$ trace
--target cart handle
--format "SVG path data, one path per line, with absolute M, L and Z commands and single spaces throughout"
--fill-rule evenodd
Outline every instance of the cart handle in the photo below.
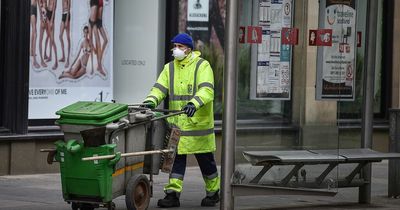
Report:
M 156 154 L 171 153 L 175 151 L 172 149 L 165 149 L 163 150 L 143 151 L 141 152 L 123 153 L 121 155 L 121 157 L 140 156 L 145 155 Z M 101 160 L 104 159 L 111 159 L 115 157 L 116 157 L 115 153 L 114 155 L 110 155 L 98 156 L 88 157 L 82 158 L 82 161 Z
M 46 148 L 48 149 L 40 149 L 40 152 L 55 152 L 58 150 L 54 149 Z
M 142 121 L 137 123 L 131 124 L 125 124 L 124 126 L 120 127 L 117 129 L 112 131 L 109 136 L 109 141 L 110 143 L 112 138 L 113 139 L 114 138 L 114 134 L 118 131 L 123 130 L 136 126 L 147 124 L 147 123 L 159 120 L 170 117 L 177 115 L 179 115 L 185 113 L 185 111 L 179 110 L 173 110 L 177 112 L 175 112 L 167 115 L 164 115 L 159 117 L 153 118 L 147 121 Z
M 156 112 L 165 112 L 172 113 L 179 112 L 182 110 L 172 110 L 166 109 L 152 108 L 154 109 L 144 107 L 140 107 L 130 106 L 130 105 L 127 107 L 135 109 L 139 111 L 143 111 L 148 110 Z

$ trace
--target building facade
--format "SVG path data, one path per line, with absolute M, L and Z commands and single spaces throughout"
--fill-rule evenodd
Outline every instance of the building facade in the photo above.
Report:
M 357 0 L 327 1 L 307 0 L 298 1 L 284 0 L 246 0 L 240 1 L 238 70 L 236 164 L 246 163 L 241 153 L 245 150 L 274 150 L 308 148 L 336 149 L 360 147 L 363 141 L 362 127 L 365 122 L 364 116 L 366 91 L 373 91 L 373 124 L 372 148 L 381 151 L 389 151 L 389 109 L 400 107 L 399 86 L 399 43 L 395 35 L 399 31 L 400 5 L 397 1 L 380 0 L 376 8 L 370 8 L 367 1 Z M 195 46 L 212 65 L 215 79 L 215 111 L 217 142 L 218 148 L 216 158 L 220 160 L 221 131 L 222 127 L 224 51 L 230 50 L 224 45 L 225 29 L 225 0 L 135 1 L 124 0 L 104 1 L 104 25 L 108 39 L 108 44 L 104 51 L 104 64 L 109 74 L 101 75 L 100 70 L 91 76 L 88 72 L 79 78 L 61 78 L 65 63 L 60 63 L 55 70 L 50 69 L 54 62 L 47 68 L 34 68 L 33 55 L 45 55 L 37 50 L 32 54 L 32 1 L 1 0 L 0 19 L 1 28 L 0 75 L 0 175 L 54 172 L 58 171 L 58 166 L 46 164 L 46 154 L 38 152 L 42 148 L 50 148 L 55 140 L 63 139 L 63 134 L 54 123 L 56 110 L 74 101 L 90 99 L 82 97 L 98 84 L 105 85 L 111 92 L 107 95 L 101 90 L 90 96 L 93 100 L 114 101 L 130 104 L 140 102 L 152 87 L 163 65 L 171 60 L 171 39 L 177 32 L 186 32 L 194 36 Z M 71 0 L 71 58 L 78 52 L 83 27 L 91 14 L 89 2 Z M 60 29 L 62 20 L 62 1 L 57 1 L 55 16 L 54 42 L 60 59 L 61 53 Z M 55 94 L 58 89 L 76 93 L 58 98 L 49 94 L 43 98 L 37 97 L 35 102 L 33 93 L 43 89 Z M 373 69 L 373 90 L 365 88 L 369 70 Z M 370 28 L 369 14 L 373 11 L 376 15 L 376 27 Z M 36 23 L 37 40 L 40 40 L 40 7 Z M 375 58 L 373 67 L 367 65 L 371 58 Z M 55 81 L 44 84 L 47 79 Z M 375 44 L 371 45 L 371 39 L 375 40 Z

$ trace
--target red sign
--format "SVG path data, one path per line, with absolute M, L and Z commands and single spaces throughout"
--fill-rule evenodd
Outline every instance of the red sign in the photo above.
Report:
M 281 35 L 281 43 L 284 45 L 297 45 L 298 43 L 298 29 L 296 28 L 282 28 Z
M 362 45 L 362 32 L 358 31 L 360 32 L 357 32 L 357 47 L 361 47 Z
M 315 46 L 317 45 L 316 41 L 317 35 L 317 30 L 310 30 L 309 33 L 309 46 Z
M 240 27 L 239 28 L 239 36 L 238 34 L 239 39 L 239 43 L 245 43 L 245 28 L 246 27 L 242 26 Z
M 248 26 L 247 29 L 247 42 L 250 43 L 261 43 L 262 41 L 262 27 L 254 26 Z
M 319 29 L 317 30 L 317 34 L 316 45 L 319 46 L 332 46 L 332 29 Z

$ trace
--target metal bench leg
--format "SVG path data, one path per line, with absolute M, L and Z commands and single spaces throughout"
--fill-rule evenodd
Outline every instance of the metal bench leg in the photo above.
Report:
M 347 176 L 345 178 L 347 182 L 347 184 L 350 184 L 356 175 L 360 173 L 361 169 L 366 165 L 367 165 L 368 162 L 361 162 L 363 163 L 359 163 L 355 169 Z
M 316 178 L 316 183 L 317 185 L 321 185 L 323 181 L 326 177 L 339 163 L 331 163 L 321 174 L 321 175 Z
M 300 164 L 298 164 L 294 166 L 294 167 L 285 178 L 281 180 L 281 184 L 285 186 L 287 185 L 292 177 L 298 173 L 298 171 L 305 165 L 302 163 Z
M 267 166 L 266 164 L 260 172 L 259 172 L 257 176 L 250 181 L 250 183 L 255 184 L 257 184 L 264 175 L 269 169 L 273 167 L 273 165 L 271 164 L 267 164 Z

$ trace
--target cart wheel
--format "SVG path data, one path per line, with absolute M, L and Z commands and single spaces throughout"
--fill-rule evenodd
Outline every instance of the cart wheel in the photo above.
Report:
M 94 207 L 90 204 L 82 204 L 80 208 L 80 210 L 94 210 Z
M 116 208 L 116 206 L 114 202 L 110 202 L 108 205 L 107 209 L 110 210 L 115 210 Z
M 79 209 L 79 205 L 77 203 L 73 202 L 72 202 L 71 206 L 72 210 L 78 210 Z
M 141 174 L 136 174 L 130 178 L 126 187 L 126 205 L 128 210 L 142 210 L 147 209 L 148 206 L 150 201 L 150 185 L 148 179 L 145 175 Z

